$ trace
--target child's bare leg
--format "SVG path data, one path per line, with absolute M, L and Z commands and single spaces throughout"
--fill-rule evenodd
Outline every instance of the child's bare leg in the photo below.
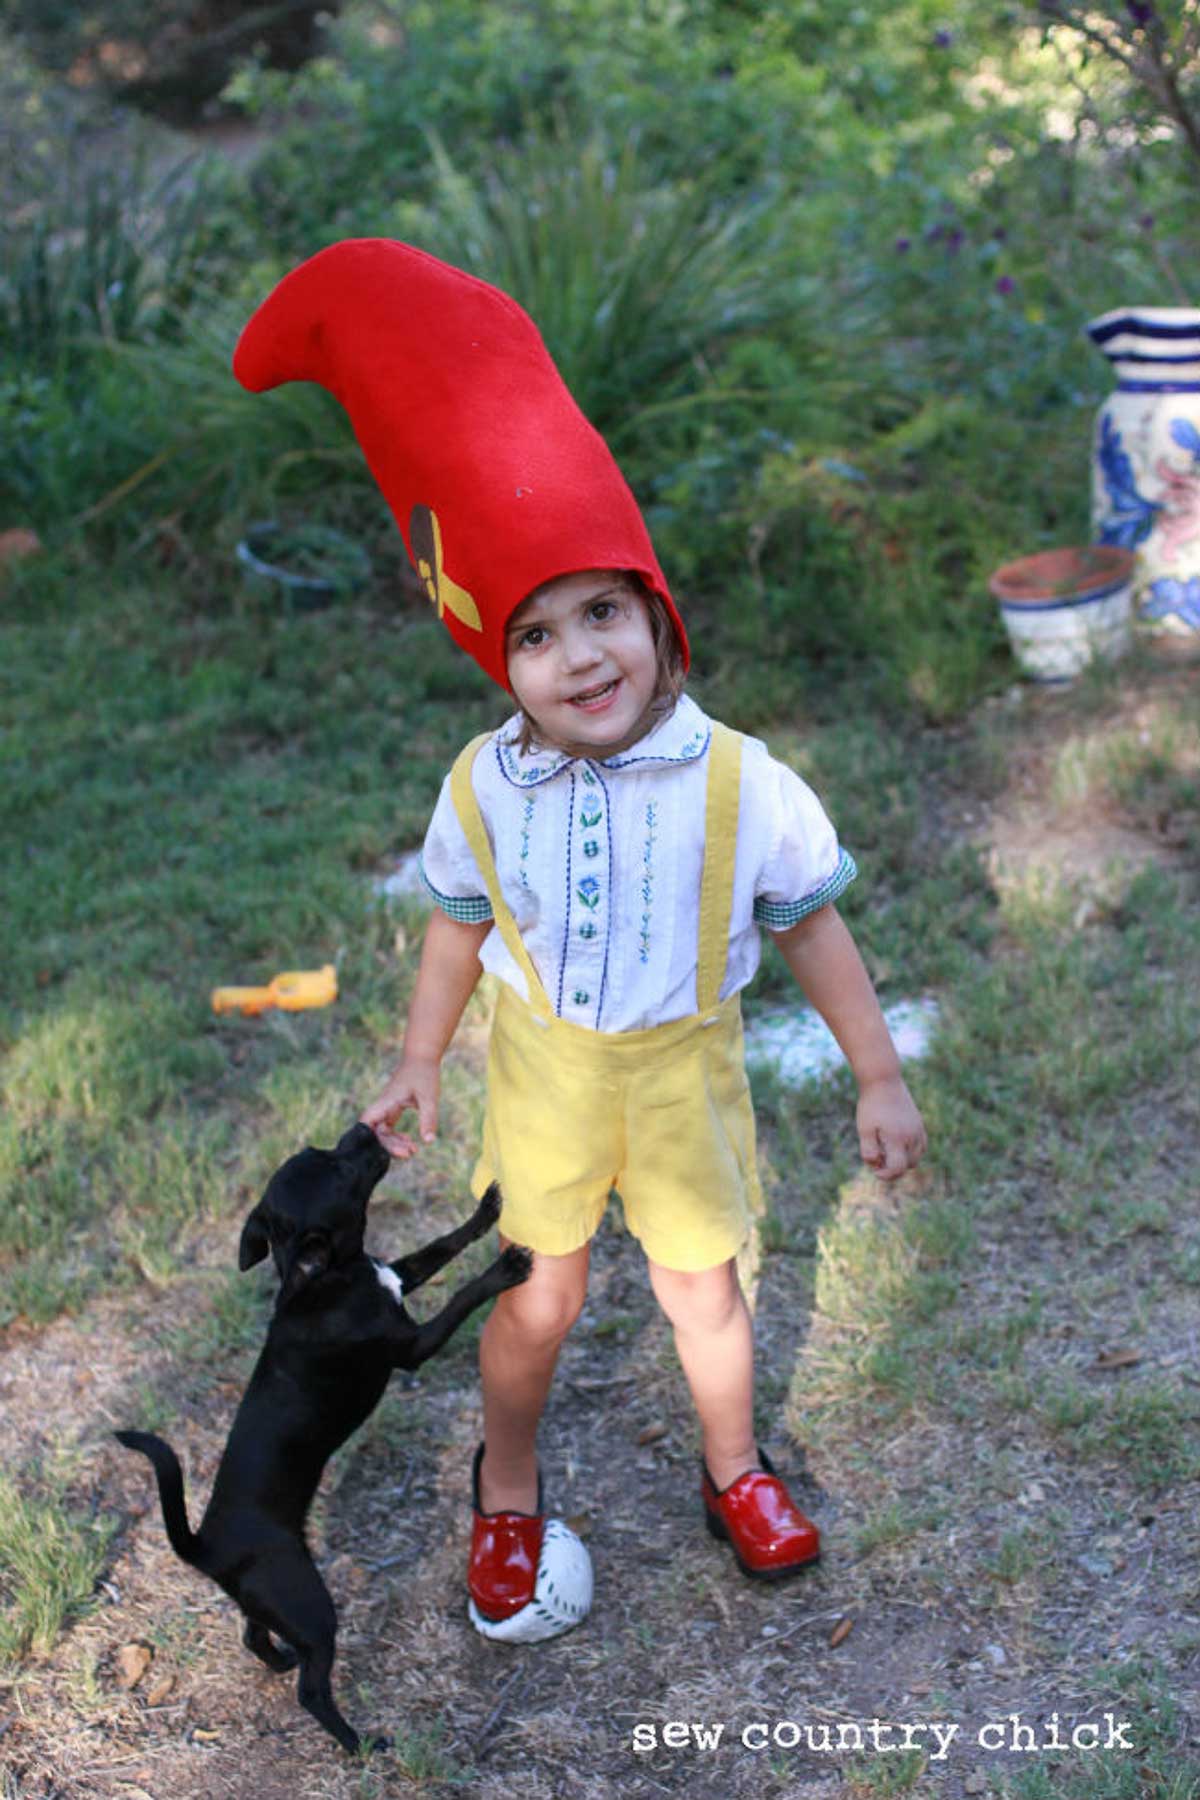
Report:
M 499 1295 L 480 1338 L 480 1368 L 483 1393 L 485 1454 L 480 1471 L 480 1506 L 484 1513 L 503 1511 L 535 1512 L 537 1507 L 536 1433 L 563 1340 L 578 1316 L 586 1295 L 590 1245 L 562 1257 L 535 1253 L 532 1272 L 526 1282 Z
M 698 1273 L 668 1270 L 648 1260 L 649 1275 L 656 1298 L 673 1327 L 677 1349 L 701 1425 L 704 1459 L 715 1486 L 720 1491 L 749 1469 L 759 1467 L 753 1422 L 753 1325 L 740 1287 L 735 1260 Z

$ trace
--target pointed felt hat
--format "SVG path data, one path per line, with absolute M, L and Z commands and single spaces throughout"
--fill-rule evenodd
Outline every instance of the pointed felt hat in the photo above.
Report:
M 391 239 L 343 240 L 320 252 L 288 274 L 253 313 L 237 344 L 232 367 L 239 382 L 256 393 L 295 379 L 318 382 L 341 402 L 433 604 L 456 641 L 506 689 L 505 627 L 512 612 L 536 587 L 555 577 L 593 568 L 635 571 L 664 602 L 688 662 L 687 638 L 636 502 L 606 444 L 574 402 L 530 317 L 507 294 L 424 252 Z

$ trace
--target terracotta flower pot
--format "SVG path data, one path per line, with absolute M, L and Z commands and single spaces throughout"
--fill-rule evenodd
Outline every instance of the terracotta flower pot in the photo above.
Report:
M 1128 649 L 1131 637 L 1134 552 L 1108 544 L 1045 551 L 1004 565 L 993 574 L 988 587 L 1000 606 L 1015 657 L 1028 674 L 1041 681 L 1069 681 L 1097 655 L 1114 660 Z

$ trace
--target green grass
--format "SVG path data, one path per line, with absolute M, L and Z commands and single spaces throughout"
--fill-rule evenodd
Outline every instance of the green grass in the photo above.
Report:
M 10 1674 L 26 1655 L 43 1656 L 52 1648 L 65 1622 L 87 1608 L 104 1561 L 113 1522 L 83 1515 L 68 1504 L 61 1484 L 50 1471 L 25 1471 L 17 1478 L 13 1473 L 0 1475 L 0 1671 Z
M 165 1339 L 173 1362 L 180 1367 L 206 1372 L 237 1358 L 246 1362 L 260 1345 L 274 1300 L 271 1280 L 260 1271 L 244 1273 L 235 1269 L 219 1271 L 208 1284 L 208 1294 Z
M 873 1550 L 895 1543 L 905 1543 L 917 1533 L 935 1531 L 943 1515 L 934 1501 L 906 1502 L 897 1500 L 889 1503 L 870 1516 L 858 1530 L 855 1541 L 856 1552 L 861 1556 L 869 1556 Z
M 1196 1800 L 1200 1792 L 1200 1763 L 1180 1747 L 1184 1721 L 1161 1664 L 1145 1653 L 1116 1668 L 1098 1668 L 1089 1672 L 1087 1717 L 1098 1718 L 1108 1709 L 1118 1721 L 1129 1721 L 1128 1738 L 1137 1746 L 1132 1754 L 1115 1749 L 1105 1754 L 1080 1750 L 1039 1757 L 1035 1763 L 1002 1781 L 1004 1800 Z
M 1097 1392 L 1083 1388 L 1069 1376 L 1040 1394 L 1035 1390 L 1035 1412 L 1054 1432 L 1068 1436 L 1073 1454 L 1095 1460 L 1117 1459 L 1140 1488 L 1152 1493 L 1200 1475 L 1200 1438 L 1195 1401 L 1173 1385 L 1162 1381 L 1140 1384 L 1120 1383 L 1110 1392 Z
M 845 1774 L 848 1792 L 859 1800 L 884 1800 L 890 1796 L 913 1794 L 927 1767 L 927 1756 L 923 1750 L 914 1748 L 871 1759 L 851 1758 L 847 1764 Z
M 101 1279 L 169 1279 L 181 1234 L 256 1194 L 270 1169 L 299 1142 L 336 1135 L 381 1077 L 392 1054 L 416 952 L 392 955 L 397 920 L 374 899 L 368 881 L 389 851 L 418 842 L 445 766 L 461 734 L 497 715 L 496 703 L 465 675 L 459 708 L 448 708 L 438 680 L 447 652 L 425 616 L 346 619 L 339 610 L 296 620 L 268 611 L 202 613 L 168 583 L 153 594 L 113 578 L 68 595 L 58 568 L 32 570 L 5 638 L 4 832 L 19 852 L 3 859 L 3 910 L 21 955 L 6 960 L 2 994 L 0 1316 L 45 1319 Z M 331 961 L 338 965 L 343 997 L 330 1012 L 217 1020 L 207 1004 L 211 987 Z M 436 1174 L 463 1173 L 455 1146 L 474 1101 L 450 1081 Z

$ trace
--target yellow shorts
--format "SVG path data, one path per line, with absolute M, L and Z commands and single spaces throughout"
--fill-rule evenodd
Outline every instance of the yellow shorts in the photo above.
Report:
M 504 1199 L 498 1227 L 507 1237 L 548 1255 L 569 1254 L 594 1235 L 613 1187 L 620 1193 L 627 1225 L 652 1261 L 670 1270 L 699 1272 L 727 1261 L 741 1250 L 761 1201 L 756 1164 L 754 1121 L 744 1060 L 739 997 L 721 1002 L 707 1024 L 697 1015 L 639 1032 L 602 1033 L 553 1017 L 544 1022 L 502 982 L 489 1047 L 487 1104 L 482 1153 L 473 1178 L 476 1195 L 498 1178 Z

